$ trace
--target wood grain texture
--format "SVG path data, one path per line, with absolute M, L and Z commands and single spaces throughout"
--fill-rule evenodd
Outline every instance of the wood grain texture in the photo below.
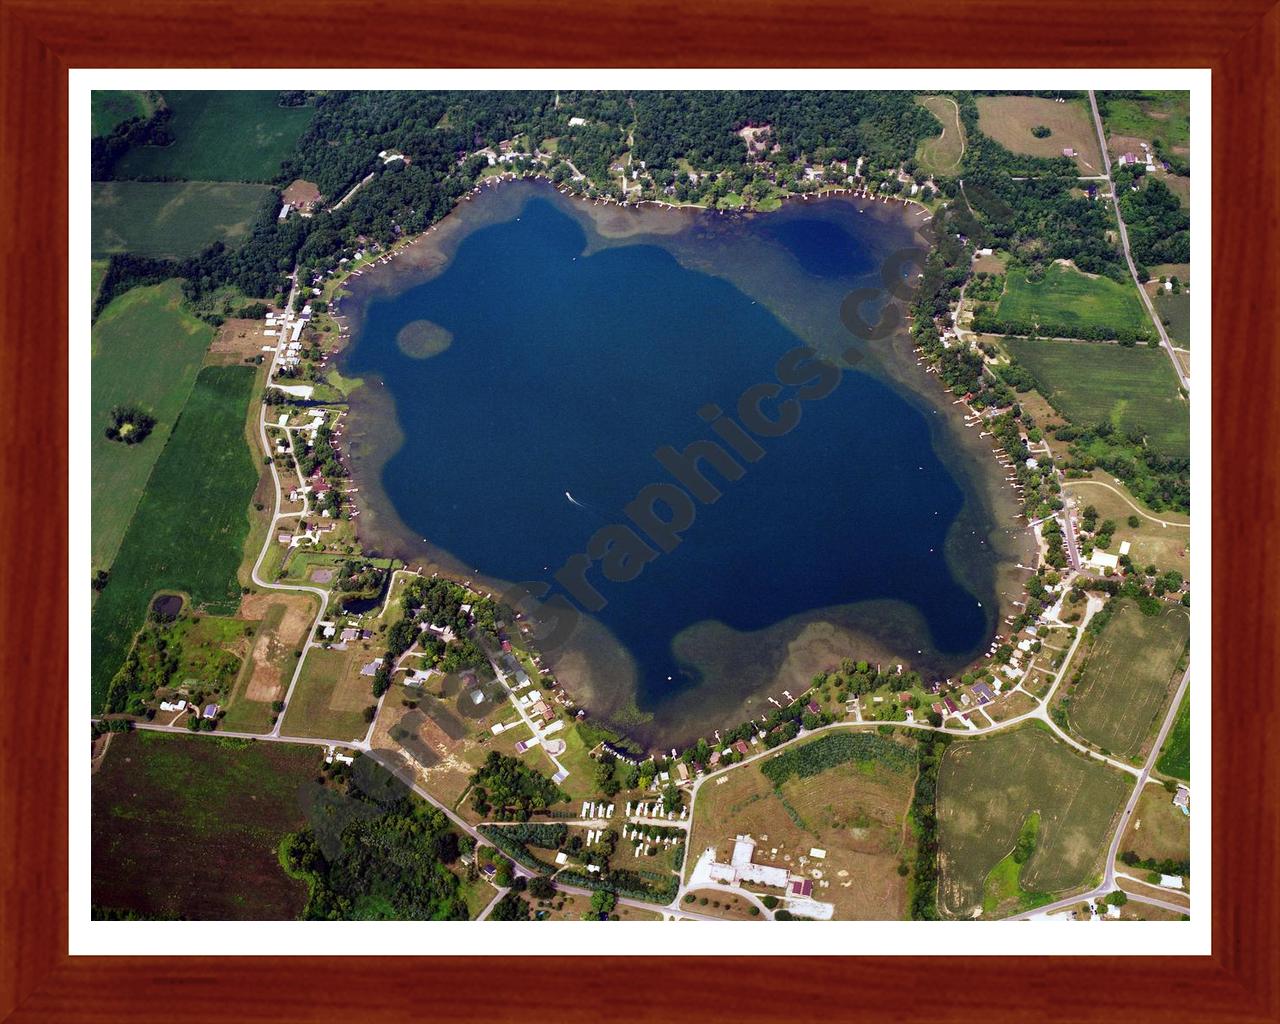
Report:
M 780 1020 L 1241 1022 L 1280 1020 L 1277 776 L 1277 503 L 1277 442 L 1280 155 L 1277 151 L 1280 13 L 1267 2 L 1161 3 L 916 2 L 905 18 L 883 3 L 744 2 L 733 5 L 514 3 L 483 4 L 173 2 L 0 2 L 3 114 L 0 124 L 0 221 L 6 268 L 0 279 L 4 456 L 0 469 L 0 523 L 5 553 L 0 622 L 0 1018 L 16 1021 L 398 1021 L 408 1019 L 525 1020 L 531 993 L 561 975 L 600 997 L 556 1000 L 555 1017 L 566 1020 Z M 299 67 L 443 66 L 1210 67 L 1214 69 L 1214 573 L 1214 955 L 1207 958 L 990 959 L 982 957 L 982 927 L 954 926 L 956 958 L 809 958 L 772 964 L 723 960 L 372 959 L 68 958 L 66 951 L 66 372 L 66 72 L 69 67 L 279 66 L 284 25 L 294 25 L 287 58 Z M 76 348 L 73 372 L 87 372 L 88 350 Z M 662 979 L 641 997 L 635 978 Z

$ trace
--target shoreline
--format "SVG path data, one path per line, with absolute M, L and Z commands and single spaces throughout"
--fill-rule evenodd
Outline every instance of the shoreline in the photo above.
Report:
M 325 288 L 335 298 L 332 318 L 339 328 L 336 348 L 326 354 L 325 363 L 344 354 L 354 331 L 358 329 L 367 300 L 380 293 L 394 291 L 403 273 L 414 273 L 420 281 L 431 280 L 447 266 L 458 242 L 476 228 L 474 217 L 459 217 L 472 198 L 511 182 L 541 183 L 568 199 L 582 199 L 574 211 L 588 219 L 605 244 L 646 235 L 674 234 L 685 229 L 693 218 L 764 216 L 819 199 L 843 199 L 864 212 L 878 203 L 887 209 L 902 204 L 900 225 L 924 250 L 932 247 L 923 230 L 933 214 L 923 203 L 897 197 L 875 197 L 855 188 L 827 189 L 817 193 L 794 194 L 772 211 L 718 211 L 687 204 L 677 206 L 652 200 L 624 203 L 608 199 L 589 199 L 548 181 L 542 175 L 504 175 L 487 178 L 459 199 L 450 213 L 422 233 L 360 263 Z M 926 417 L 940 458 L 949 450 L 966 463 L 964 475 L 965 510 L 980 520 L 987 513 L 987 528 L 995 531 L 1009 512 L 999 509 L 1004 491 L 993 477 L 998 470 L 982 475 L 983 445 L 966 438 L 965 422 L 972 417 L 964 401 L 947 402 L 934 390 L 911 367 L 925 364 L 902 331 L 889 353 L 875 359 L 882 372 L 876 374 Z M 857 660 L 900 662 L 907 667 L 925 669 L 925 665 L 903 653 L 903 645 L 884 638 L 886 630 L 850 629 L 834 620 L 834 608 L 790 617 L 757 632 L 787 627 L 792 630 L 771 688 L 754 688 L 737 703 L 739 712 L 717 712 L 715 725 L 750 717 L 751 706 L 768 708 L 772 693 L 808 686 L 808 675 L 823 668 L 837 646 Z M 362 517 L 356 530 L 357 542 L 368 554 L 393 554 L 471 587 L 502 594 L 504 582 L 489 578 L 432 545 L 428 538 L 415 539 L 383 493 L 380 501 L 361 502 Z M 637 695 L 634 677 L 623 700 L 605 701 L 587 677 L 561 686 L 594 716 L 623 731 L 654 720 L 654 713 L 641 713 L 634 703 Z M 1024 581 L 1010 580 L 1022 570 L 1014 565 L 1022 559 L 996 551 L 991 587 L 998 598 L 990 637 L 1006 632 L 1015 599 L 1024 598 Z M 390 434 L 381 437 L 383 458 L 376 462 L 357 452 L 365 439 L 348 431 L 351 449 L 343 458 L 361 492 L 381 492 L 380 469 L 398 446 Z M 348 393 L 348 404 L 381 403 L 384 384 L 373 375 L 367 375 Z M 676 214 L 669 229 L 638 221 L 640 216 L 657 214 L 657 209 L 643 210 L 647 206 Z M 487 209 L 480 223 L 503 220 L 510 203 L 501 200 L 498 206 Z M 357 412 L 351 419 L 376 419 L 400 427 L 390 409 L 373 414 Z M 395 265 L 399 261 L 398 273 L 370 275 L 356 287 L 352 278 L 364 278 L 364 270 Z M 986 662 L 990 653 L 980 651 L 973 659 L 953 671 L 956 676 Z M 353 311 L 341 311 L 343 300 L 352 300 Z M 968 509 L 972 496 L 979 496 L 979 507 Z M 946 410 L 957 403 L 965 407 L 948 415 Z M 680 706 L 682 698 L 674 698 L 664 706 Z M 692 624 L 685 632 L 713 624 Z M 414 552 L 398 547 L 397 537 Z M 590 621 L 613 639 L 607 628 Z M 385 514 L 397 521 L 377 521 Z M 1029 538 L 1031 529 L 1022 525 L 1021 530 Z M 961 527 L 958 518 L 951 530 Z M 631 223 L 618 224 L 623 217 Z M 603 714 L 594 713 L 604 705 Z

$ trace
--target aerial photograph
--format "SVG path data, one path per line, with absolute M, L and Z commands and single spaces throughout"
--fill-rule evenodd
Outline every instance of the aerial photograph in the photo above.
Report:
M 88 566 L 73 557 L 73 591 L 88 609 L 72 703 L 90 719 L 86 821 L 92 921 L 186 921 L 1191 921 L 1191 94 L 1182 90 L 210 90 L 92 91 L 91 194 L 91 361 L 81 441 L 89 455 Z

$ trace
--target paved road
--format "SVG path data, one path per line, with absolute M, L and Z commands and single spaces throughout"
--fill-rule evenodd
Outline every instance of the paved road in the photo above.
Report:
M 1089 89 L 1089 98 L 1107 177 L 1111 184 L 1113 198 L 1112 202 L 1126 261 L 1135 285 L 1161 340 L 1162 345 L 1172 364 L 1181 386 L 1189 392 L 1190 388 L 1189 377 L 1184 371 L 1170 339 L 1149 295 L 1139 279 L 1136 266 L 1132 257 L 1126 226 L 1123 220 L 1119 196 L 1116 192 L 1110 158 L 1107 149 L 1104 130 L 1094 91 Z

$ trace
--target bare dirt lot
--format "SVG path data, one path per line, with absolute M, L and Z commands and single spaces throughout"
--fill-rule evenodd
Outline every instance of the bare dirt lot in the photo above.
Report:
M 264 322 L 260 320 L 232 318 L 224 321 L 210 346 L 209 353 L 209 362 L 220 363 L 240 363 L 246 358 L 260 355 L 264 345 L 270 344 L 274 340 L 263 335 Z
M 1042 157 L 1062 156 L 1065 147 L 1076 150 L 1075 161 L 1082 175 L 1102 175 L 1104 171 L 1093 121 L 1083 101 L 1058 102 L 1049 98 L 1021 96 L 981 96 L 976 98 L 979 111 L 979 130 L 1013 152 Z M 1050 128 L 1051 134 L 1044 138 L 1036 138 L 1031 130 L 1040 125 Z

